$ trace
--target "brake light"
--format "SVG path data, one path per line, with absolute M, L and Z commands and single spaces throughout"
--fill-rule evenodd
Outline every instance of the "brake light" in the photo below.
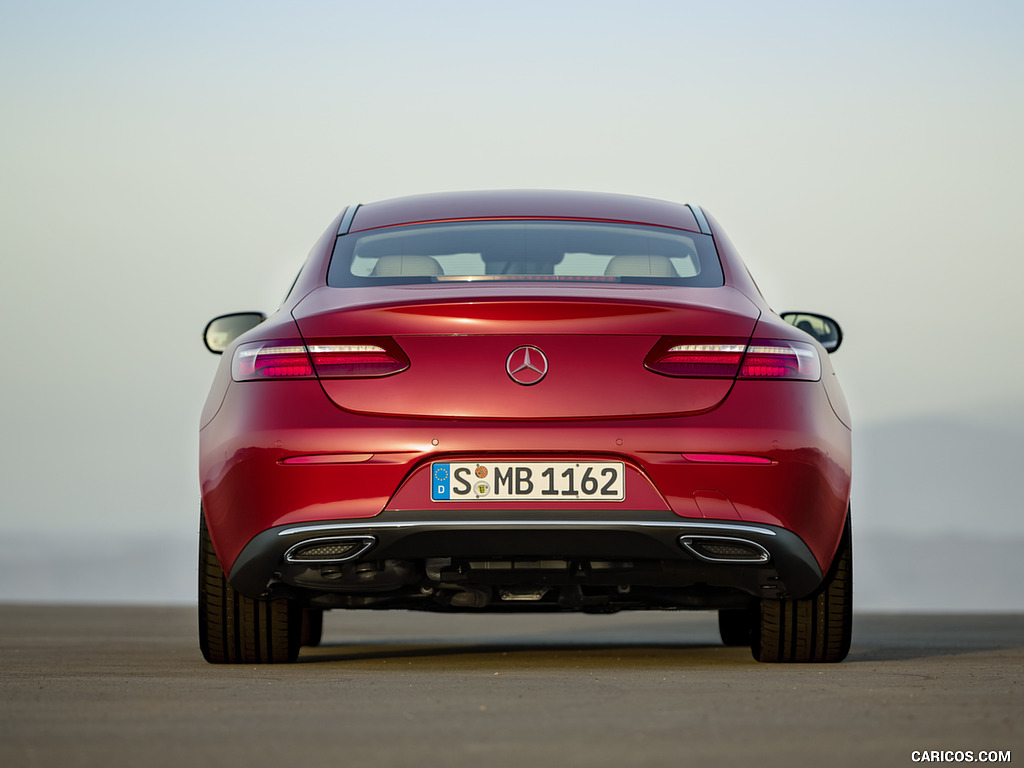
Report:
M 406 369 L 409 365 L 408 359 L 393 340 L 387 339 L 377 343 L 321 343 L 306 345 L 300 340 L 282 340 L 255 342 L 241 345 L 235 351 L 232 362 L 232 378 L 236 381 L 279 379 L 368 377 L 386 376 Z
M 752 379 L 760 379 L 767 378 L 817 381 L 821 375 L 821 366 L 818 354 L 812 345 L 804 342 L 775 340 L 753 340 L 748 349 L 739 373 L 739 378 Z
M 403 355 L 390 352 L 384 347 L 373 344 L 320 344 L 308 346 L 316 373 L 323 378 L 383 376 L 401 371 L 408 367 L 408 361 Z
M 253 342 L 241 345 L 235 351 L 232 362 L 232 379 L 237 381 L 290 378 L 310 378 L 315 375 L 305 347 L 299 340 Z
M 674 343 L 668 340 L 664 340 L 652 350 L 645 362 L 646 367 L 655 372 L 671 376 L 684 377 L 717 378 L 734 378 L 737 374 L 746 347 L 746 343 L 726 340 L 686 340 L 686 343 Z
M 797 341 L 753 339 L 749 344 L 744 341 L 732 339 L 696 339 L 664 338 L 652 349 L 644 363 L 648 369 L 660 374 L 677 377 L 806 380 L 814 381 L 820 379 L 822 365 L 814 345 Z

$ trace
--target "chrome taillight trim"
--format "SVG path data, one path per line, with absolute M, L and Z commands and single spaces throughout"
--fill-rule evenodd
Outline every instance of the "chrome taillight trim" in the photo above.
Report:
M 363 345 L 351 344 L 318 344 L 316 345 L 308 345 L 309 353 L 320 354 L 345 353 L 364 353 L 368 352 L 377 353 L 386 353 L 385 348 L 377 345 L 361 344 Z
M 676 345 L 669 348 L 666 353 L 676 352 L 707 353 L 736 353 L 743 354 L 747 349 L 747 345 L 743 344 L 713 344 L 686 344 Z

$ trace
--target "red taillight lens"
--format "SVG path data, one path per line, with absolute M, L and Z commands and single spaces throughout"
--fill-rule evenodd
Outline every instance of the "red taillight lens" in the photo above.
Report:
M 298 340 L 286 340 L 282 341 L 270 341 L 254 342 L 241 345 L 235 350 L 232 362 L 232 378 L 236 381 L 290 378 L 310 378 L 314 376 L 313 368 L 304 345 Z
M 312 344 L 309 349 L 316 372 L 322 378 L 357 377 L 377 377 L 399 372 L 408 367 L 408 361 L 395 344 L 391 350 L 376 344 Z
M 652 350 L 645 362 L 647 368 L 661 374 L 682 377 L 722 378 L 735 378 L 746 347 L 744 342 L 727 340 L 677 340 L 668 341 L 664 340 Z
M 754 339 L 749 346 L 739 373 L 739 378 L 758 379 L 766 378 L 817 381 L 821 375 L 821 365 L 817 350 L 810 344 L 794 341 Z
M 378 377 L 400 372 L 409 366 L 409 360 L 393 340 L 387 339 L 374 344 L 363 340 L 347 343 L 316 343 L 305 346 L 301 340 L 280 340 L 256 342 L 241 345 L 236 349 L 232 362 L 232 378 L 236 381 L 307 378 Z
M 748 344 L 746 340 L 705 338 L 669 338 L 661 340 L 646 358 L 645 366 L 654 372 L 674 377 L 812 380 L 820 380 L 821 366 L 817 351 L 813 345 L 796 341 L 752 339 Z

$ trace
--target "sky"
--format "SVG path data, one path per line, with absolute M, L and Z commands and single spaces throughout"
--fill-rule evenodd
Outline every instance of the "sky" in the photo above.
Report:
M 194 530 L 198 513 L 197 436 L 199 412 L 218 360 L 203 349 L 200 334 L 209 318 L 229 311 L 275 309 L 311 246 L 344 205 L 415 193 L 459 189 L 554 188 L 610 191 L 701 204 L 722 223 L 775 309 L 820 311 L 838 319 L 847 337 L 834 360 L 865 446 L 905 425 L 904 434 L 983 434 L 995 434 L 1017 456 L 1024 431 L 1023 360 L 1014 338 L 1024 266 L 1019 226 L 1024 174 L 1024 4 L 1013 2 L 431 2 L 64 2 L 0 1 L 0 288 L 8 324 L 0 376 L 0 529 L 19 542 L 44 532 L 67 537 L 150 537 Z M 997 512 L 948 507 L 935 519 L 922 506 L 900 523 L 885 505 L 899 476 L 872 455 L 858 481 L 873 504 L 862 512 L 866 530 L 937 528 L 1024 536 L 1007 477 L 991 479 Z M 926 465 L 918 461 L 914 482 L 945 476 L 944 461 L 959 465 L 956 444 Z M 968 472 L 960 490 L 979 480 Z

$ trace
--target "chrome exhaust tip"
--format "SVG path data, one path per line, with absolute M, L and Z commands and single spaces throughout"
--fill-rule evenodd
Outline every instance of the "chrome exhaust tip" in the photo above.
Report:
M 771 559 L 771 555 L 764 547 L 757 543 L 749 540 L 732 537 L 697 535 L 686 535 L 679 538 L 680 545 L 698 558 L 707 562 L 722 563 L 742 563 L 759 564 L 766 563 Z
M 376 542 L 376 537 L 368 536 L 325 537 L 303 541 L 294 545 L 285 552 L 284 559 L 287 563 L 308 564 L 339 563 L 356 559 L 372 547 Z

